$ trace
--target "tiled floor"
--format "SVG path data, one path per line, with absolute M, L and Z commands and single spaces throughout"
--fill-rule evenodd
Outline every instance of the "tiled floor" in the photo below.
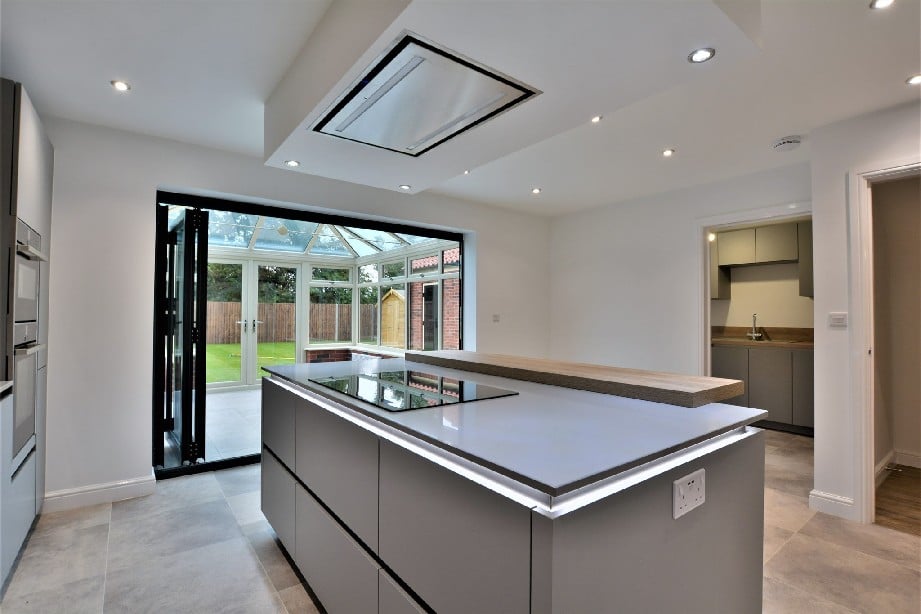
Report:
M 0 607 L 4 614 L 23 612 L 317 612 L 276 543 L 274 534 L 259 511 L 259 465 L 162 481 L 150 497 L 43 516 L 33 533 Z M 921 607 L 921 539 L 878 526 L 861 525 L 809 510 L 807 500 L 812 480 L 812 439 L 767 431 L 764 561 L 764 613 L 815 613 L 917 614 Z

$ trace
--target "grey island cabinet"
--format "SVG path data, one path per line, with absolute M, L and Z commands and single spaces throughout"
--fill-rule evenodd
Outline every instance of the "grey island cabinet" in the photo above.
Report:
M 760 410 L 719 403 L 690 408 L 392 359 L 269 367 L 263 386 L 262 508 L 283 546 L 326 611 L 335 614 L 438 612 L 442 613 L 761 612 L 764 446 L 762 431 L 749 425 L 764 415 Z M 433 405 L 404 411 L 387 411 L 400 398 L 417 398 L 410 406 Z M 496 389 L 512 395 L 458 403 Z

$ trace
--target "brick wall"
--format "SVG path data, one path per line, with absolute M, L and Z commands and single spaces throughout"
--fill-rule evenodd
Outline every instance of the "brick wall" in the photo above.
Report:
M 444 279 L 442 283 L 442 349 L 460 349 L 460 279 Z
M 368 356 L 380 358 L 391 358 L 391 356 L 360 350 L 353 351 L 347 348 L 334 348 L 332 349 L 310 349 L 306 350 L 306 362 L 311 363 L 318 363 L 344 361 L 351 361 L 353 353 L 366 357 Z
M 409 348 L 415 350 L 420 350 L 424 348 L 423 331 L 423 282 L 409 283 L 410 323 L 410 331 Z

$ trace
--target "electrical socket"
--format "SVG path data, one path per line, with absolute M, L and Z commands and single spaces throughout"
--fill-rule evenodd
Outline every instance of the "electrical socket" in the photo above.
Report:
M 705 469 L 700 469 L 673 482 L 673 518 L 676 519 L 705 503 Z

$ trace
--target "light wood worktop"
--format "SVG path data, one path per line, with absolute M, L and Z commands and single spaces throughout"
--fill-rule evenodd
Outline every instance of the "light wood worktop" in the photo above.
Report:
M 438 351 L 434 352 L 406 352 L 405 359 L 409 361 L 545 384 L 687 407 L 696 407 L 738 396 L 744 392 L 744 384 L 737 380 L 649 371 L 570 362 L 463 351 Z

